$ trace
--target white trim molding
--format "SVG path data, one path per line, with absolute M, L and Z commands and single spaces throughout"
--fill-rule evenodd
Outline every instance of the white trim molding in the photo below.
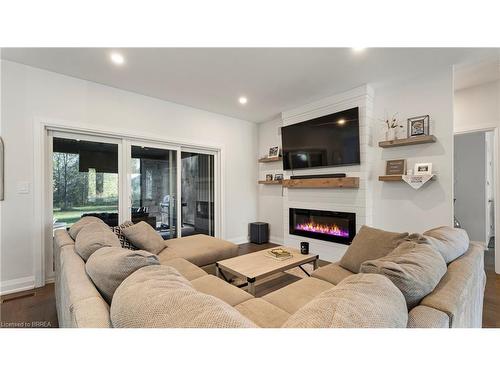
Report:
M 27 277 L 13 279 L 0 282 L 0 295 L 4 295 L 23 291 L 33 289 L 35 288 L 35 279 L 32 275 Z

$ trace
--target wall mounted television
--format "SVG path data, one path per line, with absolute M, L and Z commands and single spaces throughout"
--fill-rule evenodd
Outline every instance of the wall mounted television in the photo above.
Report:
M 287 126 L 281 127 L 282 141 L 283 165 L 285 170 L 289 170 L 309 168 L 343 166 L 360 164 L 359 123 L 359 108 L 350 109 Z

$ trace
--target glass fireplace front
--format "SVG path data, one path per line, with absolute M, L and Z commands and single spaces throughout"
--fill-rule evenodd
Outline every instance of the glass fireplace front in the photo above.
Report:
M 289 208 L 289 230 L 290 234 L 317 239 L 344 244 L 350 244 L 355 235 L 356 228 L 355 213 L 327 211 L 306 209 Z

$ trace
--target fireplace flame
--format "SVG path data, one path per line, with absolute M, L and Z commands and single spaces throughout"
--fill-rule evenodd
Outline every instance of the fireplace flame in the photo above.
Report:
M 324 234 L 343 237 L 349 238 L 349 232 L 341 228 L 335 224 L 330 225 L 324 224 L 317 224 L 313 222 L 308 222 L 310 223 L 297 224 L 295 229 L 304 231 Z

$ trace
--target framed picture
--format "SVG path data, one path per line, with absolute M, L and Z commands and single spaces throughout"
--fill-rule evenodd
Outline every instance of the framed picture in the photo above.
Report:
M 279 153 L 280 149 L 279 146 L 273 146 L 269 149 L 268 156 L 269 158 L 276 157 L 280 156 L 279 155 Z
M 395 160 L 387 160 L 386 165 L 386 175 L 404 175 L 406 171 L 406 160 L 404 159 L 399 159 Z
M 271 174 L 266 174 L 266 181 L 272 181 L 273 179 L 273 175 Z
M 429 115 L 423 115 L 425 116 L 421 116 L 410 118 L 408 118 L 408 137 L 411 137 L 425 135 L 429 135 L 429 125 L 430 119 Z
M 279 181 L 283 180 L 283 174 L 275 174 L 274 179 L 274 180 Z
M 425 175 L 432 174 L 432 163 L 416 163 L 414 167 L 414 175 Z

